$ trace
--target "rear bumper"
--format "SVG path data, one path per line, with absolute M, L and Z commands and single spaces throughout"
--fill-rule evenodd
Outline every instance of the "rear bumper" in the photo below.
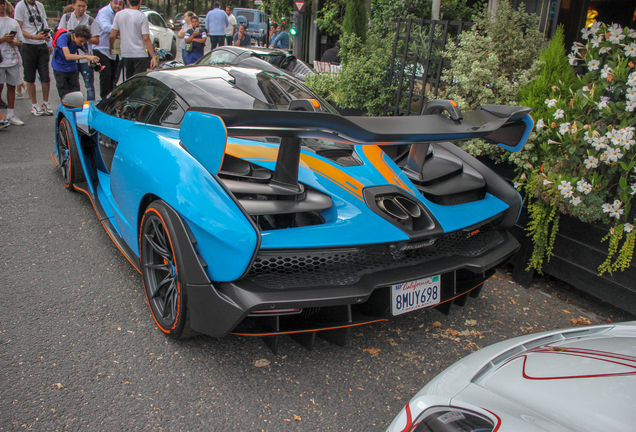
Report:
M 361 275 L 354 283 L 321 285 L 323 279 L 319 277 L 313 278 L 302 286 L 276 289 L 263 287 L 256 279 L 248 277 L 234 282 L 206 284 L 186 283 L 191 327 L 198 332 L 212 336 L 221 337 L 230 333 L 255 310 L 283 309 L 300 308 L 304 310 L 315 310 L 319 308 L 329 308 L 338 312 L 328 314 L 328 319 L 313 319 L 308 321 L 297 316 L 286 317 L 284 326 L 276 318 L 276 324 L 269 329 L 273 332 L 280 334 L 336 328 L 377 321 L 385 315 L 390 305 L 388 286 L 438 274 L 442 275 L 441 294 L 441 303 L 466 295 L 492 275 L 493 269 L 507 262 L 519 248 L 519 244 L 508 232 L 499 231 L 503 240 L 496 246 L 476 256 L 447 256 L 398 268 L 382 269 Z M 251 329 L 247 332 L 237 331 L 242 334 L 262 335 L 266 329 Z M 314 317 L 324 317 L 324 313 Z

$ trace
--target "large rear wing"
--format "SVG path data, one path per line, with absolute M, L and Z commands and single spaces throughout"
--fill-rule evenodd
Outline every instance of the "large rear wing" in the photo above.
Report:
M 222 119 L 229 137 L 281 137 L 281 143 L 272 183 L 282 187 L 298 190 L 298 172 L 301 138 L 319 138 L 354 145 L 373 145 L 416 144 L 440 141 L 452 141 L 480 138 L 511 151 L 519 151 L 525 144 L 534 125 L 529 108 L 512 106 L 485 105 L 477 109 L 462 114 L 458 109 L 448 110 L 451 115 L 437 114 L 397 117 L 345 117 L 325 112 L 297 110 L 282 111 L 274 110 L 255 110 L 197 107 L 190 107 L 182 123 L 181 140 L 192 153 L 199 153 L 205 149 L 192 149 L 193 145 L 200 146 L 207 140 L 201 139 L 211 132 L 202 127 L 213 116 Z M 186 126 L 196 130 L 183 130 Z

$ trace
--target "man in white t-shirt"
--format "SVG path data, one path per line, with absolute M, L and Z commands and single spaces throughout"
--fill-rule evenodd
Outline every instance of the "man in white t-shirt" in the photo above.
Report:
M 68 30 L 73 30 L 79 25 L 84 25 L 90 28 L 92 37 L 88 40 L 90 52 L 85 54 L 92 54 L 92 44 L 99 44 L 99 39 L 100 31 L 98 23 L 86 13 L 87 4 L 86 0 L 73 0 L 73 7 L 74 11 L 63 15 L 58 25 L 58 28 L 64 28 Z M 87 93 L 87 101 L 95 101 L 94 72 L 86 60 L 79 60 L 78 69 L 83 78 Z
M 24 80 L 27 85 L 28 93 L 32 103 L 31 113 L 36 116 L 53 115 L 53 112 L 48 103 L 50 88 L 50 73 L 49 68 L 50 52 L 54 49 L 48 44 L 51 40 L 51 33 L 47 23 L 47 16 L 43 5 L 37 0 L 22 0 L 15 7 L 14 17 L 20 27 L 25 40 L 22 49 L 22 56 L 24 72 Z M 43 103 L 39 105 L 37 101 L 37 96 L 35 80 L 38 73 L 42 84 Z
M 149 68 L 154 69 L 155 63 L 154 48 L 150 39 L 148 19 L 139 9 L 141 5 L 141 0 L 127 0 L 129 8 L 118 12 L 115 16 L 109 38 L 110 52 L 112 53 L 117 36 L 121 33 L 121 56 L 126 80 L 140 72 L 144 72 Z
M 229 23 L 226 29 L 225 35 L 226 37 L 226 46 L 229 46 L 233 44 L 233 38 L 236 33 L 237 29 L 237 23 L 236 18 L 231 11 L 233 10 L 231 6 L 226 6 L 225 10 L 228 17 Z
M 22 125 L 25 124 L 14 115 L 15 93 L 15 88 L 22 83 L 22 79 L 20 75 L 20 68 L 21 58 L 18 50 L 22 45 L 24 39 L 18 22 L 6 15 L 6 0 L 0 0 L 0 52 L 2 59 L 0 62 L 0 95 L 6 82 L 7 86 L 7 117 L 5 120 L 0 112 L 0 130 L 10 125 Z

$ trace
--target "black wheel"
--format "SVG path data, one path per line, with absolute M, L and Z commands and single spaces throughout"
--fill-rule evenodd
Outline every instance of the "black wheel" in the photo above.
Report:
M 172 54 L 174 60 L 175 58 L 176 60 L 177 52 L 177 46 L 176 39 L 173 39 L 172 41 L 170 53 Z
M 84 182 L 85 178 L 79 158 L 76 141 L 72 132 L 70 124 L 65 117 L 58 123 L 57 132 L 58 167 L 60 167 L 62 173 L 62 177 L 65 187 L 71 191 L 75 191 L 74 184 Z
M 140 234 L 140 252 L 143 281 L 148 302 L 154 319 L 159 328 L 171 338 L 183 338 L 197 334 L 190 330 L 185 286 L 179 273 L 182 261 L 179 246 L 173 233 L 172 223 L 166 210 L 166 204 L 161 201 L 155 201 L 146 209 L 142 220 Z

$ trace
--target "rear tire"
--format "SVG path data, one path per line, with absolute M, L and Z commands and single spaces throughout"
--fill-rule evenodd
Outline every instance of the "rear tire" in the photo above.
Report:
M 168 337 L 176 339 L 190 337 L 198 334 L 190 329 L 187 296 L 183 277 L 178 270 L 183 267 L 179 244 L 174 234 L 172 222 L 166 209 L 168 205 L 161 201 L 155 201 L 145 210 L 140 229 L 140 256 L 144 287 L 148 303 L 155 321 L 160 330 L 165 333 Z
M 85 178 L 81 164 L 74 135 L 70 123 L 66 118 L 62 118 L 59 122 L 57 128 L 57 141 L 58 165 L 62 172 L 62 177 L 65 187 L 71 191 L 75 191 L 74 184 L 84 182 Z

